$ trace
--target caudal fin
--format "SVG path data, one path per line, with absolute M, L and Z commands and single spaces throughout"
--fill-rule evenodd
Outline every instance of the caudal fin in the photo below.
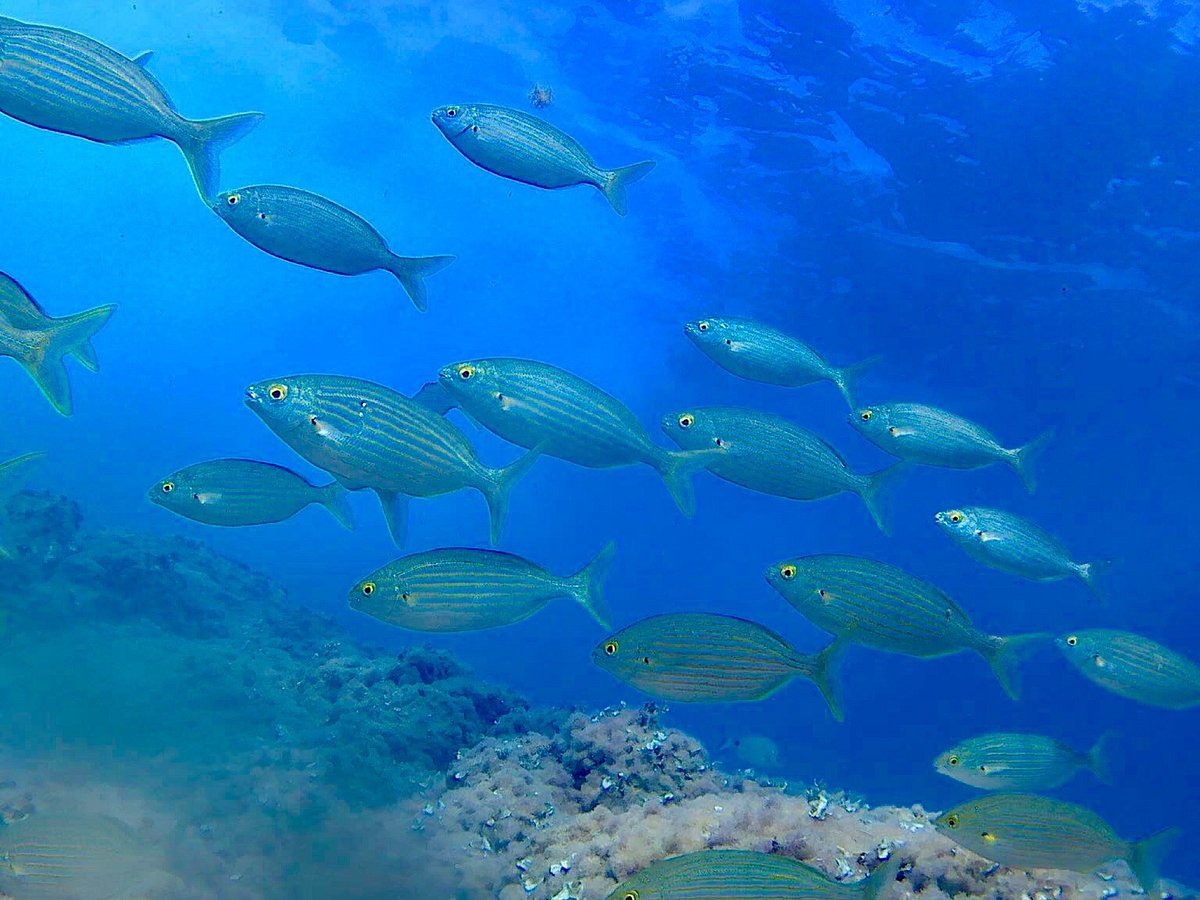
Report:
M 1087 753 L 1085 757 L 1086 765 L 1098 780 L 1107 785 L 1113 784 L 1112 767 L 1112 759 L 1116 737 L 1115 733 L 1107 732 L 1101 736 Z
M 211 206 L 219 189 L 220 175 L 219 157 L 222 150 L 244 137 L 262 120 L 264 114 L 256 112 L 247 112 L 211 119 L 187 121 L 188 131 L 177 142 L 191 169 L 197 188 L 205 202 Z
M 889 859 L 883 862 L 875 868 L 865 880 L 859 882 L 857 886 L 861 888 L 863 900 L 875 900 L 885 893 L 888 886 L 894 883 L 903 863 L 894 850 Z
M 623 167 L 604 173 L 604 180 L 600 188 L 616 212 L 620 215 L 626 215 L 627 209 L 626 190 L 628 186 L 638 181 L 651 171 L 657 163 L 653 161 L 646 161 Z
M 880 471 L 863 476 L 860 482 L 858 492 L 880 531 L 884 534 L 890 536 L 891 532 L 890 524 L 887 519 L 883 494 L 894 484 L 898 477 L 912 467 L 909 463 L 902 461 Z
M 839 722 L 845 721 L 841 704 L 840 685 L 838 678 L 840 661 L 849 642 L 845 637 L 838 637 L 816 655 L 797 654 L 797 669 L 815 684 L 826 701 L 835 720 Z
M 29 355 L 19 360 L 57 411 L 63 415 L 70 415 L 72 411 L 71 389 L 64 361 L 66 356 L 76 354 L 107 322 L 115 309 L 115 305 L 106 305 L 69 317 L 53 320 L 41 333 L 43 340 Z
M 838 387 L 851 410 L 857 408 L 856 399 L 857 383 L 862 374 L 875 365 L 883 357 L 876 355 L 860 362 L 834 371 L 834 382 Z
M 326 508 L 338 523 L 348 530 L 354 530 L 355 525 L 352 511 L 347 500 L 348 491 L 336 481 L 319 489 L 321 493 L 319 503 Z
M 384 267 L 398 279 L 419 311 L 424 312 L 427 308 L 427 291 L 424 279 L 447 267 L 455 260 L 455 256 L 407 257 L 391 254 Z
M 1135 877 L 1147 895 L 1152 896 L 1159 879 L 1159 870 L 1165 857 L 1182 832 L 1177 828 L 1167 828 L 1141 841 L 1130 844 L 1126 860 Z
M 510 496 L 513 487 L 526 473 L 541 454 L 541 448 L 534 448 L 508 466 L 500 469 L 490 470 L 491 478 L 483 492 L 488 502 L 490 514 L 490 541 L 492 545 L 497 544 L 507 515 Z
M 1108 595 L 1105 574 L 1110 564 L 1107 560 L 1080 564 L 1076 568 L 1076 575 L 1102 606 L 1106 606 L 1108 602 Z
M 616 553 L 616 542 L 609 542 L 588 565 L 571 577 L 572 595 L 603 628 L 610 628 L 610 614 L 603 590 L 604 583 L 608 576 Z
M 691 477 L 695 472 L 706 469 L 719 460 L 725 451 L 719 448 L 707 448 L 698 450 L 662 451 L 655 465 L 680 511 L 689 518 L 695 514 L 695 497 Z
M 379 499 L 390 535 L 397 547 L 403 548 L 406 542 L 408 526 L 408 515 L 409 499 L 406 495 L 377 489 L 373 489 Z
M 1035 462 L 1045 449 L 1054 436 L 1054 430 L 1048 430 L 1024 446 L 1010 453 L 1008 457 L 1008 462 L 1021 479 L 1029 493 L 1034 493 L 1036 489 L 1036 477 L 1034 469 Z
M 992 668 L 1002 687 L 1012 700 L 1020 699 L 1021 683 L 1019 667 L 1024 660 L 1038 645 L 1049 641 L 1051 636 L 1044 633 L 1005 636 L 992 636 L 980 652 Z

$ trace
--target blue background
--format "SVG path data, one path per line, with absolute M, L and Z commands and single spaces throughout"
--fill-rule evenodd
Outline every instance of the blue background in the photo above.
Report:
M 790 390 L 742 382 L 708 362 L 682 335 L 683 322 L 708 314 L 750 314 L 792 330 L 840 365 L 883 354 L 859 393 L 864 402 L 927 401 L 977 420 L 1014 445 L 1054 426 L 1058 436 L 1040 463 L 1038 494 L 1027 497 L 1011 470 L 915 470 L 894 494 L 895 537 L 880 536 L 854 496 L 805 505 L 751 494 L 707 475 L 697 476 L 698 516 L 684 521 L 649 468 L 591 471 L 546 458 L 516 489 L 502 547 L 567 573 L 615 537 L 620 550 L 608 593 L 619 626 L 655 612 L 700 608 L 758 619 L 808 650 L 826 641 L 765 584 L 763 567 L 788 555 L 829 551 L 875 556 L 938 583 L 993 633 L 1106 626 L 1134 629 L 1198 658 L 1195 589 L 1198 338 L 1195 288 L 1200 12 L 1172 2 L 777 3 L 716 2 L 561 4 L 307 0 L 84 2 L 11 0 L 5 14 L 75 28 L 130 54 L 153 48 L 152 69 L 185 115 L 201 117 L 259 108 L 268 115 L 256 131 L 224 154 L 222 188 L 277 181 L 325 193 L 371 220 L 401 254 L 455 253 L 459 260 L 429 281 L 430 313 L 420 316 L 387 274 L 345 279 L 287 264 L 246 245 L 199 202 L 179 152 L 166 142 L 107 148 L 0 119 L 0 208 L 6 210 L 3 263 L 55 315 L 113 301 L 121 308 L 97 341 L 102 374 L 72 370 L 76 416 L 59 418 L 16 364 L 0 367 L 6 411 L 2 456 L 45 447 L 52 455 L 37 484 L 78 497 L 94 525 L 192 534 L 274 576 L 299 602 L 333 614 L 359 635 L 392 647 L 425 640 L 350 613 L 344 595 L 357 578 L 396 556 L 372 495 L 353 497 L 361 528 L 346 534 L 317 508 L 269 529 L 210 530 L 148 505 L 146 487 L 180 466 L 215 456 L 252 456 L 308 470 L 240 402 L 247 383 L 308 370 L 362 375 L 411 393 L 452 360 L 501 355 L 531 356 L 568 368 L 628 402 L 663 446 L 659 416 L 695 404 L 739 404 L 778 412 L 826 436 L 862 471 L 889 461 L 847 427 L 845 405 L 830 384 Z M 1082 775 L 1060 794 L 1097 808 L 1128 838 L 1174 823 L 1200 830 L 1200 788 L 1190 763 L 1199 714 L 1150 709 L 1100 691 L 1048 648 L 1025 666 L 1025 700 L 1010 703 L 981 659 L 966 655 L 924 662 L 853 648 L 844 665 L 847 723 L 835 726 L 812 687 L 798 682 L 759 705 L 674 708 L 671 720 L 717 745 L 727 735 L 767 733 L 782 745 L 789 774 L 859 791 L 873 801 L 944 807 L 972 793 L 931 770 L 933 755 L 961 738 L 994 728 L 1042 731 L 1084 747 L 1109 728 L 1121 733 L 1124 759 L 1112 789 Z M 478 100 L 520 106 L 535 81 L 555 89 L 546 118 L 579 138 L 603 166 L 657 159 L 655 172 L 630 190 L 630 217 L 621 220 L 590 187 L 549 193 L 493 177 L 463 159 L 428 120 L 434 106 Z M 639 698 L 588 661 L 602 634 L 581 610 L 563 601 L 505 631 L 434 639 L 478 670 L 545 703 L 591 707 Z M 1035 518 L 1082 558 L 1113 558 L 1111 608 L 1100 610 L 1077 583 L 1031 584 L 976 565 L 935 529 L 934 511 L 978 502 Z M 414 502 L 409 550 L 486 542 L 488 515 L 478 494 Z M 518 450 L 463 423 L 488 463 L 509 462 Z M 1166 874 L 1200 879 L 1200 863 L 1182 854 Z

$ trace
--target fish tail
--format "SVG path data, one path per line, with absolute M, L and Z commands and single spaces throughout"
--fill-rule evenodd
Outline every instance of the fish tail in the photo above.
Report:
M 1164 859 L 1181 832 L 1179 828 L 1167 828 L 1143 840 L 1130 844 L 1125 858 L 1137 881 L 1148 895 L 1152 895 L 1159 880 L 1159 870 Z
M 491 477 L 484 491 L 489 507 L 490 515 L 490 541 L 492 545 L 497 544 L 507 515 L 510 496 L 513 487 L 527 472 L 542 452 L 540 447 L 536 447 L 503 469 L 491 470 Z
M 64 357 L 74 354 L 92 338 L 107 322 L 115 309 L 115 305 L 107 305 L 48 323 L 44 331 L 46 342 L 42 350 L 34 355 L 20 360 L 54 408 L 63 415 L 70 415 L 72 411 L 71 391 Z
M 654 464 L 659 472 L 680 511 L 689 518 L 695 514 L 695 497 L 691 477 L 695 472 L 706 469 L 716 462 L 725 451 L 718 448 L 696 450 L 663 451 Z
M 1076 575 L 1088 589 L 1101 606 L 1107 606 L 1108 600 L 1108 595 L 1105 575 L 1110 563 L 1106 561 L 1094 561 L 1096 562 L 1078 564 L 1075 569 Z
M 400 282 L 418 310 L 424 312 L 427 308 L 427 291 L 424 279 L 443 269 L 455 260 L 454 256 L 447 255 L 426 257 L 404 257 L 391 253 L 382 267 L 393 274 Z
M 894 883 L 903 863 L 894 851 L 889 859 L 883 862 L 874 869 L 867 878 L 857 884 L 864 900 L 874 900 L 886 892 L 888 886 Z
M 601 173 L 602 181 L 599 187 L 614 209 L 619 215 L 624 216 L 627 211 L 626 190 L 628 186 L 638 181 L 651 171 L 657 163 L 653 161 L 645 161 Z
M 459 405 L 440 382 L 434 381 L 425 384 L 412 396 L 412 400 L 439 415 L 444 415 Z
M 1012 700 L 1020 699 L 1021 683 L 1019 667 L 1027 655 L 1039 645 L 1049 640 L 1050 636 L 1044 633 L 1004 636 L 989 637 L 981 652 L 993 670 L 1001 685 Z
M 1034 471 L 1034 464 L 1036 460 L 1042 453 L 1055 435 L 1052 429 L 1044 432 L 1024 446 L 1010 452 L 1008 459 L 1009 463 L 1020 478 L 1030 494 L 1034 493 L 1036 489 L 1036 477 Z
M 616 554 L 616 543 L 610 541 L 584 568 L 571 577 L 572 595 L 600 625 L 606 628 L 610 628 L 610 614 L 603 588 Z
M 325 507 L 339 524 L 348 530 L 354 530 L 355 526 L 353 514 L 347 499 L 348 495 L 347 489 L 335 481 L 318 489 L 319 493 L 318 502 Z
M 207 204 L 211 205 L 219 188 L 220 176 L 219 155 L 223 149 L 239 140 L 251 131 L 263 119 L 263 114 L 258 112 L 248 112 L 210 119 L 185 121 L 188 128 L 177 142 L 191 169 L 198 190 Z
M 816 655 L 797 654 L 796 667 L 799 672 L 811 680 L 819 689 L 836 721 L 840 722 L 844 721 L 844 714 L 842 709 L 839 673 L 840 661 L 849 642 L 845 637 L 837 637 Z
M 876 355 L 855 364 L 834 370 L 834 382 L 838 387 L 851 410 L 855 409 L 856 405 L 855 395 L 856 395 L 858 379 L 868 370 L 881 360 L 882 356 Z
M 882 470 L 863 476 L 860 483 L 859 494 L 880 531 L 886 535 L 891 536 L 891 528 L 887 518 L 883 494 L 894 485 L 899 476 L 912 467 L 908 462 L 901 461 Z
M 409 498 L 405 495 L 395 492 L 373 489 L 379 499 L 390 535 L 397 547 L 404 547 L 407 538 Z
M 1115 732 L 1105 732 L 1085 755 L 1085 762 L 1087 766 L 1098 780 L 1107 785 L 1113 784 L 1112 765 L 1112 759 L 1116 737 Z

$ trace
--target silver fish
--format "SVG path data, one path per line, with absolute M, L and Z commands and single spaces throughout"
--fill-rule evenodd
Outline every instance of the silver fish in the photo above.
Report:
M 661 429 L 686 451 L 718 447 L 724 454 L 707 468 L 718 477 L 758 492 L 800 500 L 817 500 L 844 491 L 860 497 L 880 530 L 889 533 L 879 496 L 905 468 L 904 462 L 872 474 L 858 474 L 851 470 L 835 449 L 818 436 L 780 417 L 752 410 L 729 407 L 698 407 L 664 416 Z
M 14 19 L 0 17 L 0 112 L 30 125 L 107 144 L 120 144 L 161 137 L 175 143 L 185 155 L 201 196 L 209 203 L 220 182 L 219 151 L 243 137 L 262 119 L 262 113 L 250 112 L 204 120 L 182 118 L 161 85 L 145 68 L 152 54 L 146 52 L 132 59 L 89 37 L 65 29 L 24 23 Z
M 1096 563 L 1075 563 L 1058 540 L 1034 523 L 1014 514 L 991 508 L 971 506 L 937 512 L 935 519 L 940 528 L 969 555 L 988 566 L 1035 581 L 1054 581 L 1073 577 L 1079 580 L 1101 600 L 1105 596 L 1097 575 L 1099 569 Z
M 173 473 L 149 488 L 150 501 L 182 516 L 205 524 L 234 527 L 275 523 L 284 521 L 314 503 L 325 507 L 344 528 L 353 529 L 353 517 L 345 498 L 346 489 L 336 482 L 317 487 L 290 469 L 269 463 L 242 459 L 219 459 L 189 466 Z
M 1081 770 L 1089 770 L 1104 783 L 1111 783 L 1110 762 L 1112 735 L 1103 735 L 1090 750 L 1083 752 L 1048 736 L 1022 733 L 990 733 L 965 740 L 939 755 L 934 762 L 934 768 L 940 773 L 963 783 L 986 790 L 1029 791 L 1052 789 L 1065 783 Z
M 854 407 L 854 388 L 859 376 L 878 360 L 872 358 L 854 365 L 839 368 L 829 364 L 812 348 L 790 334 L 755 320 L 732 317 L 709 317 L 685 324 L 684 332 L 694 344 L 712 360 L 731 373 L 750 380 L 788 387 L 798 387 L 825 380 L 837 386 L 849 406 Z
M 1186 709 L 1200 705 L 1200 666 L 1175 651 L 1139 634 L 1111 629 L 1090 629 L 1073 632 L 1058 638 L 1056 643 L 1063 655 L 1084 675 L 1101 686 L 1121 696 L 1149 705 L 1170 709 Z
M 583 184 L 593 185 L 603 193 L 618 214 L 626 215 L 626 188 L 646 175 L 656 164 L 650 160 L 612 170 L 599 168 L 584 148 L 575 139 L 541 119 L 523 111 L 487 104 L 443 106 L 433 111 L 432 120 L 451 144 L 473 163 L 497 175 L 541 188 L 554 189 Z
M 1003 447 L 991 433 L 979 425 L 935 407 L 909 403 L 894 403 L 866 407 L 853 412 L 849 418 L 850 424 L 884 451 L 899 458 L 926 465 L 972 470 L 999 461 L 1011 466 L 1032 494 L 1036 486 L 1032 465 L 1053 435 L 1049 430 L 1025 446 L 1013 449 Z
M 222 193 L 211 206 L 215 212 L 233 230 L 249 242 L 273 256 L 308 267 L 346 276 L 358 275 L 377 270 L 386 270 L 398 279 L 419 311 L 427 309 L 427 292 L 424 279 L 446 267 L 454 260 L 454 256 L 404 257 L 393 253 L 382 236 L 364 219 L 347 209 L 317 194 L 288 186 L 258 185 Z

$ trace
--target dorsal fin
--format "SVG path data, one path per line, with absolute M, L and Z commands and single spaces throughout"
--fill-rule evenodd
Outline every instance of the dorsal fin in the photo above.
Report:
M 132 61 L 144 69 L 148 65 L 152 58 L 154 53 L 153 51 L 145 51 L 132 57 Z

